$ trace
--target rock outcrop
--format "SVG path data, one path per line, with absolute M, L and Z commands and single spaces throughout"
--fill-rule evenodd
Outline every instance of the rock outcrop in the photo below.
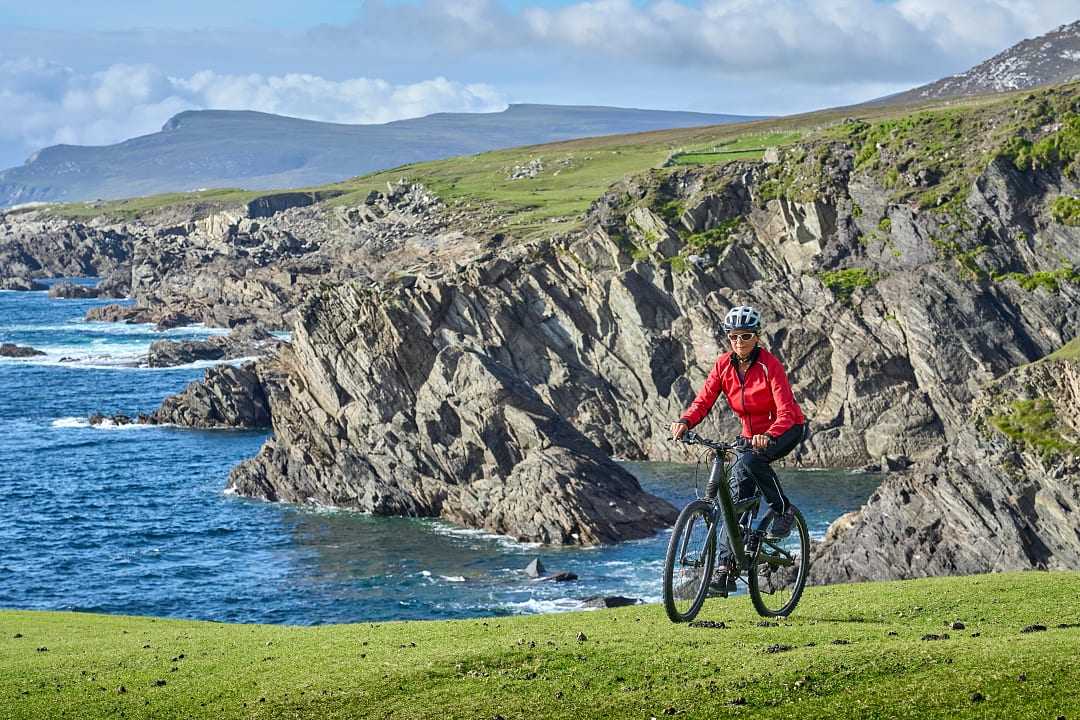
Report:
M 637 481 L 548 406 L 515 372 L 487 355 L 453 344 L 435 347 L 412 336 L 416 328 L 399 325 L 368 293 L 344 286 L 305 307 L 304 318 L 296 327 L 293 347 L 280 354 L 288 374 L 287 401 L 274 408 L 274 434 L 257 457 L 238 466 L 228 484 L 237 494 L 268 499 L 349 507 L 377 514 L 432 516 L 524 540 L 561 544 L 596 544 L 649 536 L 674 520 L 675 508 L 642 491 Z M 348 314 L 350 324 L 334 308 Z
M 260 368 L 254 361 L 238 367 L 225 364 L 208 368 L 202 381 L 193 382 L 181 392 L 165 399 L 160 407 L 144 421 L 150 424 L 169 424 L 192 428 L 269 428 L 271 424 L 270 404 L 265 387 L 265 382 L 271 382 L 274 375 L 272 363 Z
M 400 183 L 354 207 L 294 206 L 261 219 L 239 209 L 156 230 L 132 252 L 132 294 L 147 312 L 229 325 L 261 317 L 271 324 L 294 316 L 294 346 L 280 351 L 282 380 L 265 393 L 275 433 L 257 457 L 236 469 L 229 483 L 239 493 L 272 499 L 340 505 L 381 513 L 431 515 L 543 542 L 597 542 L 649 533 L 671 512 L 641 492 L 603 458 L 684 458 L 667 439 L 667 423 L 685 408 L 726 343 L 719 329 L 731 304 L 756 304 L 768 318 L 763 342 L 784 361 L 813 432 L 790 462 L 816 465 L 916 467 L 883 489 L 907 482 L 933 463 L 947 472 L 907 487 L 908 497 L 932 498 L 942 476 L 980 487 L 982 470 L 966 472 L 939 448 L 962 442 L 970 409 L 987 383 L 1073 339 L 1080 320 L 1080 229 L 1058 206 L 1080 195 L 1071 156 L 1036 164 L 1023 156 L 1036 142 L 1052 148 L 1074 147 L 1054 133 L 1080 133 L 1080 126 L 1049 123 L 1049 99 L 1026 125 L 1006 148 L 984 140 L 1014 117 L 993 109 L 966 121 L 952 115 L 872 128 L 858 120 L 803 146 L 779 149 L 769 162 L 656 170 L 618 182 L 592 205 L 580 228 L 550 239 L 508 247 L 491 242 L 484 224 L 459 214 L 419 186 Z M 855 562 L 835 541 L 817 577 L 839 579 Z M 388 273 L 393 264 L 422 252 L 439 261 L 423 271 Z M 717 408 L 701 431 L 713 436 L 734 433 L 734 419 Z M 904 525 L 887 530 L 896 552 L 919 551 Z M 254 384 L 214 382 L 226 391 L 255 392 Z M 1073 108 L 1076 91 L 1061 92 L 1054 107 Z M 991 530 L 970 545 L 985 560 Z
M 171 367 L 199 361 L 231 360 L 261 356 L 270 354 L 280 346 L 281 342 L 269 333 L 255 326 L 242 326 L 235 329 L 226 336 L 213 336 L 205 340 L 185 340 L 181 341 L 161 340 L 153 342 L 149 349 L 147 363 L 148 367 Z
M 863 508 L 836 521 L 815 555 L 810 579 L 816 582 L 842 582 L 1004 571 L 1032 568 L 1057 569 L 1080 567 L 1080 483 L 1080 352 L 1072 358 L 1050 358 L 1026 365 L 989 384 L 974 406 L 971 415 L 933 462 L 922 463 L 906 472 L 890 475 Z
M 96 288 L 83 285 L 71 282 L 61 282 L 51 286 L 48 291 L 49 298 L 78 299 L 86 299 L 97 298 L 99 293 Z
M 27 357 L 42 356 L 47 354 L 30 346 L 21 346 L 11 343 L 4 343 L 0 345 L 0 357 L 24 358 Z
M 43 291 L 47 289 L 45 285 L 35 281 L 27 277 L 0 277 L 0 290 L 19 291 Z

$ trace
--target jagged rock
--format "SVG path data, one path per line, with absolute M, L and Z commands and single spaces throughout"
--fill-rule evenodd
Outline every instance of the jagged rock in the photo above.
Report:
M 28 277 L 4 277 L 0 279 L 0 290 L 21 291 L 42 291 L 47 289 L 46 286 Z
M 135 419 L 125 414 L 119 413 L 111 415 L 106 415 L 99 413 L 93 413 L 88 418 L 88 422 L 93 426 L 122 426 L 132 424 L 138 422 L 143 423 L 147 422 L 147 416 L 141 414 Z
M 539 173 L 543 171 L 544 166 L 541 158 L 532 158 L 529 162 L 522 165 L 517 165 L 513 167 L 508 175 L 508 179 L 513 180 L 535 178 Z
M 88 309 L 84 318 L 89 321 L 135 323 L 152 323 L 156 321 L 157 313 L 142 307 L 111 304 Z
M 117 269 L 110 273 L 100 281 L 96 288 L 99 297 L 106 298 L 124 298 L 128 297 L 131 291 L 131 268 L 125 265 Z
M 1080 488 L 1068 479 L 1080 476 L 1080 361 L 1051 358 L 1017 368 L 987 387 L 934 463 L 923 462 L 902 473 L 891 474 L 861 510 L 834 521 L 820 547 L 814 551 L 810 579 L 815 582 L 842 582 L 1004 571 L 1031 568 L 1074 568 L 1080 565 L 1080 541 L 1073 516 L 1080 503 Z M 1072 443 L 1073 451 L 1048 453 L 1009 439 L 994 428 L 993 418 L 1007 417 L 1016 411 L 1014 402 L 1044 402 L 1045 425 L 1031 429 L 1036 433 L 1063 432 L 1062 446 Z
M 541 561 L 538 558 L 531 561 L 524 570 L 526 575 L 532 578 L 538 578 L 544 575 L 546 571 Z
M 542 581 L 561 582 L 565 582 L 576 581 L 578 578 L 577 574 L 570 572 L 564 571 L 545 576 L 537 579 Z
M 198 318 L 181 311 L 170 310 L 156 315 L 156 329 L 163 330 L 191 325 L 198 322 Z
M 28 346 L 21 346 L 10 343 L 0 344 L 0 356 L 5 357 L 23 358 L 25 357 L 42 356 L 47 353 Z
M 230 486 L 238 495 L 350 507 L 378 514 L 433 516 L 525 540 L 562 544 L 594 544 L 650 535 L 674 519 L 674 507 L 642 491 L 636 481 L 550 408 L 512 371 L 486 355 L 452 345 L 435 352 L 421 343 L 417 328 L 396 321 L 395 311 L 352 288 L 340 288 L 308 305 L 295 331 L 293 348 L 281 353 L 289 374 L 288 404 L 274 409 L 275 434 L 256 458 L 237 467 L 230 477 Z M 355 334 L 374 339 L 370 347 L 350 340 Z M 343 325 L 339 311 L 352 319 Z
M 98 291 L 96 288 L 65 281 L 51 286 L 48 291 L 48 297 L 53 298 L 76 299 L 85 299 L 98 297 Z
M 206 340 L 192 340 L 180 341 L 162 340 L 153 342 L 149 349 L 147 363 L 148 367 L 170 367 L 199 361 L 216 360 L 229 360 L 271 354 L 281 343 L 269 333 L 255 326 L 242 326 L 235 329 L 226 336 L 213 336 Z
M 586 598 L 582 602 L 584 607 L 601 608 L 614 608 L 640 604 L 642 601 L 638 599 L 621 596 L 591 596 Z
M 228 427 L 233 428 L 267 428 L 271 426 L 270 402 L 256 363 L 251 362 L 238 367 L 220 365 L 208 368 L 205 372 L 203 380 L 191 383 L 179 394 L 166 398 L 160 407 L 147 420 L 152 424 L 172 424 L 185 427 L 204 428 Z

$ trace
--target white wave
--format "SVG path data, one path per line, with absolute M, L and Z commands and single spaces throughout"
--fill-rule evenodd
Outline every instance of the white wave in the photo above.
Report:
M 71 417 L 62 417 L 52 421 L 51 426 L 55 428 L 83 428 L 90 427 L 90 424 L 87 418 Z
M 519 541 L 512 537 L 478 529 L 468 528 L 452 525 L 440 520 L 429 520 L 426 524 L 437 534 L 446 536 L 480 540 L 485 541 L 492 541 L 507 549 L 516 550 L 530 550 L 541 547 L 541 543 Z
M 557 598 L 551 599 L 531 598 L 525 601 L 505 603 L 500 607 L 514 614 L 543 614 L 596 609 L 587 607 L 579 600 L 568 598 Z
M 157 424 L 145 424 L 134 422 L 119 425 L 109 418 L 104 418 L 100 424 L 91 424 L 88 418 L 68 416 L 55 419 L 50 423 L 50 427 L 63 429 L 82 428 L 90 428 L 115 431 L 120 430 L 146 430 L 155 428 L 178 427 L 169 423 Z
M 230 331 L 225 328 L 208 327 L 202 324 L 177 327 L 158 330 L 154 324 L 146 323 L 127 323 L 96 321 L 86 321 L 79 318 L 63 324 L 30 324 L 0 325 L 0 331 L 9 332 L 68 332 L 126 336 L 147 334 L 163 337 L 183 336 L 188 337 L 227 335 Z
M 463 576 L 448 576 L 440 575 L 439 578 L 447 582 L 460 583 L 466 582 L 466 578 Z
M 426 577 L 428 578 L 432 576 L 431 572 L 427 570 L 423 570 L 418 573 L 417 574 L 421 576 Z

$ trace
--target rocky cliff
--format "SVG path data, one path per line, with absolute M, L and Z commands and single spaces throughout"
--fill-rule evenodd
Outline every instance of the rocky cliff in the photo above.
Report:
M 951 439 L 940 447 L 937 459 L 920 464 L 906 472 L 889 476 L 863 508 L 836 521 L 815 556 L 811 578 L 818 583 L 1016 570 L 1029 568 L 1058 569 L 1080 567 L 1080 388 L 1080 348 L 1074 340 L 1072 353 L 1027 364 L 990 383 Z
M 295 307 L 294 345 L 281 353 L 283 380 L 267 395 L 275 434 L 256 458 L 238 467 L 229 482 L 237 492 L 258 497 L 349 506 L 373 512 L 431 515 L 543 542 L 601 542 L 650 533 L 670 518 L 671 509 L 646 495 L 606 457 L 663 459 L 682 456 L 666 439 L 667 424 L 688 404 L 724 345 L 719 322 L 731 304 L 754 303 L 768 317 L 764 343 L 783 359 L 814 433 L 791 461 L 815 465 L 936 463 L 943 470 L 904 492 L 933 504 L 935 482 L 977 489 L 987 479 L 940 452 L 964 439 L 971 409 L 987 384 L 1065 344 L 1080 327 L 1080 225 L 1077 175 L 1080 147 L 1079 91 L 1067 86 L 1017 101 L 929 113 L 873 124 L 851 119 L 771 155 L 769 161 L 655 170 L 620 181 L 594 203 L 577 230 L 524 245 L 493 246 L 484 223 L 450 210 L 424 188 L 402 183 L 356 207 L 316 204 L 279 210 L 266 219 L 214 215 L 175 231 L 159 227 L 133 250 L 132 292 L 150 308 L 169 306 L 221 325 L 249 318 L 280 320 Z M 851 517 L 835 527 L 815 574 L 837 580 L 857 566 L 859 527 Z M 885 528 L 896 552 L 919 553 L 906 525 Z M 731 415 L 717 408 L 702 431 L 721 436 L 735 431 Z M 424 272 L 390 274 L 390 262 L 431 259 Z M 873 503 L 886 513 L 906 495 L 887 486 Z M 986 555 L 996 544 L 987 530 L 965 566 Z
M 477 261 L 466 269 L 434 279 L 419 277 L 385 290 L 337 285 L 306 304 L 297 327 L 288 401 L 275 411 L 275 436 L 256 460 L 238 468 L 231 481 L 237 492 L 275 498 L 326 500 L 389 512 L 429 512 L 445 490 L 424 485 L 442 467 L 470 476 L 476 467 L 501 468 L 483 448 L 515 446 L 503 420 L 490 432 L 484 413 L 440 399 L 481 394 L 481 407 L 489 407 L 492 385 L 505 395 L 508 378 L 533 391 L 544 412 L 568 421 L 607 455 L 658 458 L 671 456 L 665 425 L 686 405 L 720 349 L 719 317 L 734 302 L 754 302 L 771 318 L 765 341 L 785 360 L 815 432 L 795 461 L 816 464 L 854 464 L 881 457 L 930 462 L 965 432 L 970 406 L 985 384 L 1016 366 L 1045 355 L 1077 332 L 1080 296 L 1071 264 L 1080 262 L 1077 230 L 1049 209 L 1056 198 L 1076 192 L 1065 163 L 1033 170 L 1002 153 L 991 154 L 956 194 L 925 197 L 934 176 L 911 166 L 912 188 L 923 190 L 918 202 L 896 202 L 885 178 L 859 160 L 868 143 L 880 157 L 903 151 L 903 143 L 877 142 L 869 129 L 854 130 L 864 147 L 837 140 L 794 149 L 777 163 L 661 171 L 621 182 L 595 204 L 582 231 Z M 819 570 L 857 566 L 839 525 Z M 731 420 L 716 412 L 709 432 L 728 433 Z M 473 432 L 497 439 L 450 449 Z M 997 544 L 986 534 L 972 556 L 982 558 Z M 952 479 L 959 487 L 977 487 L 982 480 L 970 474 Z M 912 549 L 897 536 L 889 547 Z M 471 360 L 469 373 L 459 370 L 463 357 Z

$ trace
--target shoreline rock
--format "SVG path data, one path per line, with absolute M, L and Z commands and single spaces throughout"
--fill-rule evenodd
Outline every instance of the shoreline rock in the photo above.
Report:
M 151 344 L 148 352 L 147 365 L 151 367 L 170 367 L 187 364 L 198 361 L 231 360 L 247 357 L 269 355 L 276 351 L 282 342 L 266 331 L 254 326 L 242 326 L 233 330 L 226 336 L 213 336 L 205 340 L 159 340 Z
M 16 291 L 27 292 L 47 290 L 47 286 L 32 279 L 27 277 L 4 277 L 0 279 L 0 290 Z
M 30 346 L 21 346 L 11 343 L 0 344 L 0 356 L 4 357 L 19 358 L 42 356 L 46 355 L 46 353 Z
M 67 281 L 51 285 L 48 291 L 48 297 L 58 299 L 90 299 L 99 297 L 99 291 L 95 288 Z
M 335 314 L 307 314 L 311 324 L 297 326 L 293 346 L 284 352 L 289 391 L 274 409 L 274 434 L 257 456 L 234 469 L 228 484 L 237 494 L 269 500 L 348 507 L 385 515 L 432 516 L 528 541 L 556 544 L 596 544 L 650 536 L 674 520 L 675 508 L 641 490 L 636 480 L 547 406 L 533 389 L 507 368 L 476 352 L 449 346 L 434 354 L 419 345 L 406 326 L 368 349 L 348 342 L 347 336 L 325 345 L 311 338 L 349 331 L 368 334 L 377 316 L 349 311 L 354 323 L 343 326 Z M 324 353 L 336 354 L 343 369 L 334 376 L 322 371 Z M 342 343 L 348 343 L 350 356 L 340 356 Z
M 238 367 L 227 365 L 217 365 L 207 369 L 202 380 L 192 382 L 180 393 L 165 398 L 160 407 L 146 419 L 151 424 L 169 424 L 183 427 L 204 429 L 221 428 L 265 429 L 272 427 L 269 401 L 256 362 L 250 362 Z

